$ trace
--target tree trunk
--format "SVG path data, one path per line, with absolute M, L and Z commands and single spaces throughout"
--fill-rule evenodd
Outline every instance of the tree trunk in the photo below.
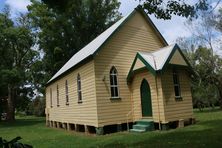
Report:
M 222 108 L 222 86 L 221 87 L 220 86 L 218 90 L 219 92 L 219 103 L 221 110 Z
M 8 94 L 7 109 L 7 120 L 10 121 L 14 121 L 15 119 L 15 104 L 14 99 L 15 101 L 14 96 L 15 98 L 14 93 L 13 87 L 9 84 L 8 87 Z

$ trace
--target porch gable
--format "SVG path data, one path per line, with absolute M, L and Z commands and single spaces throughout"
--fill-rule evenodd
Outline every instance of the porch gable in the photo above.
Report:
M 135 57 L 132 65 L 128 74 L 127 78 L 127 82 L 130 82 L 134 74 L 141 70 L 145 68 L 155 76 L 157 73 L 164 72 L 166 69 L 168 65 L 172 65 L 181 66 L 185 67 L 191 70 L 191 67 L 189 63 L 185 57 L 181 50 L 177 44 L 173 44 L 165 47 L 153 52 L 138 52 Z

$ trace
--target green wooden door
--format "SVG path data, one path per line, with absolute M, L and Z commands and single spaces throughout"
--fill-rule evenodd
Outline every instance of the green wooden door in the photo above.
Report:
M 150 88 L 148 82 L 144 79 L 141 84 L 140 93 L 141 91 L 141 102 L 142 114 L 143 118 L 145 116 L 152 116 L 152 110 L 151 97 Z

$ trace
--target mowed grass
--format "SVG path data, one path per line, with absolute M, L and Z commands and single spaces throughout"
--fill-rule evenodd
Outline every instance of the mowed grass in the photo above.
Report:
M 186 126 L 185 128 L 168 130 L 169 131 L 156 131 L 144 133 L 141 134 L 124 132 L 111 134 L 102 136 L 86 135 L 83 133 L 68 132 L 63 130 L 45 127 L 45 122 L 44 118 L 30 117 L 21 117 L 17 119 L 15 123 L 8 123 L 4 122 L 0 123 L 0 137 L 9 140 L 17 136 L 21 136 L 23 139 L 20 141 L 29 144 L 30 144 L 37 148 L 68 148 L 75 147 L 73 148 L 84 147 L 108 147 L 113 148 L 120 147 L 118 148 L 127 147 L 164 147 L 164 148 L 181 147 L 187 148 L 188 147 L 222 147 L 222 110 L 215 110 L 213 111 L 207 111 L 201 112 L 195 111 L 195 115 L 197 122 L 195 125 Z

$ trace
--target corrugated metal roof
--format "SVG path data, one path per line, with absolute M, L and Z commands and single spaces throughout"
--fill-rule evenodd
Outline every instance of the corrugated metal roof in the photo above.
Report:
M 177 44 L 173 44 L 168 46 L 167 46 L 156 51 L 152 52 L 138 52 L 139 55 L 148 63 L 149 63 L 149 64 L 155 71 L 162 70 L 162 69 L 170 55 L 176 45 Z
M 97 50 L 115 31 L 131 14 L 135 12 L 135 10 L 134 10 L 126 16 L 122 18 L 106 30 L 97 37 L 83 48 L 81 50 L 71 57 L 71 58 L 57 73 L 46 83 L 49 83 L 61 75 L 65 72 L 79 63 L 88 57 L 94 54 Z

